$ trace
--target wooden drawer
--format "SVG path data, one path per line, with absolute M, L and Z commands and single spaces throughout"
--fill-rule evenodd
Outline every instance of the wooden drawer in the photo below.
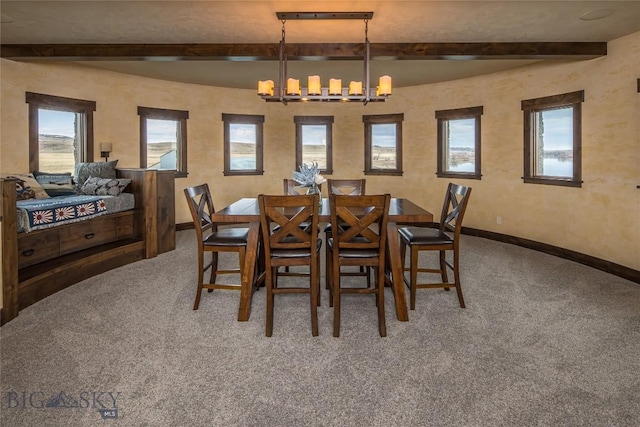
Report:
M 134 211 L 128 211 L 121 214 L 116 218 L 117 233 L 118 240 L 136 237 L 136 229 L 134 221 Z
M 18 264 L 19 268 L 33 265 L 59 256 L 60 252 L 60 245 L 59 234 L 54 230 L 47 229 L 40 232 L 36 231 L 31 233 L 21 233 L 18 237 Z
M 73 224 L 72 226 L 66 227 L 61 227 L 60 234 L 60 254 L 63 255 L 117 240 L 118 235 L 117 230 L 117 219 L 112 217 L 102 217 Z

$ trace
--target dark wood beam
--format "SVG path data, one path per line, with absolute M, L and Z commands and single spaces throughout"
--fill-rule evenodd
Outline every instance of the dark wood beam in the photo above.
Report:
M 98 60 L 208 60 L 245 61 L 278 60 L 278 43 L 270 44 L 5 44 L 1 45 L 0 56 L 8 59 L 69 60 L 83 61 Z M 590 59 L 607 55 L 607 42 L 528 42 L 526 43 L 371 43 L 371 58 L 375 60 L 447 60 L 496 59 Z M 347 43 L 301 44 L 286 44 L 286 51 L 289 59 L 357 59 L 364 54 L 364 43 Z

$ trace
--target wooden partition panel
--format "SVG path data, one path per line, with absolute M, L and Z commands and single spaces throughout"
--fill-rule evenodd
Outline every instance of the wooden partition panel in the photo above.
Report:
M 16 183 L 14 179 L 1 179 L 2 195 L 1 211 L 2 229 L 2 272 L 3 320 L 4 322 L 14 319 L 18 314 L 18 279 L 17 240 L 16 197 Z

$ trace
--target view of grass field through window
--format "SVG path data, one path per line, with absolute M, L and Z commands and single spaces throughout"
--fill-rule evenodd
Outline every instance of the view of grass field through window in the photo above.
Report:
M 175 120 L 153 119 L 146 119 L 147 131 L 147 167 L 151 169 L 177 169 L 176 157 L 178 142 L 178 130 L 179 122 Z
M 446 144 L 444 156 L 446 172 L 475 172 L 475 132 L 476 118 L 463 118 L 461 119 L 449 119 L 444 122 L 445 129 L 444 130 Z
M 257 137 L 255 124 L 239 124 L 229 123 L 230 141 L 230 170 L 255 170 L 257 162 L 256 155 L 256 145 Z
M 536 141 L 535 171 L 537 176 L 571 177 L 573 172 L 573 113 L 570 107 L 534 112 L 537 132 Z M 76 148 L 76 131 L 77 113 L 53 110 L 39 109 L 39 118 L 40 170 L 54 173 L 73 172 L 78 154 Z M 446 157 L 448 171 L 473 172 L 475 159 L 474 119 L 449 119 Z M 147 119 L 147 152 L 148 168 L 159 168 L 162 158 L 177 151 L 178 121 Z M 256 124 L 231 124 L 231 166 L 233 170 L 255 170 L 256 160 Z M 372 124 L 372 167 L 376 169 L 392 169 L 396 167 L 396 124 Z M 326 139 L 326 127 L 322 125 L 303 125 L 303 163 L 317 162 L 322 170 L 327 163 Z M 170 169 L 175 169 L 175 156 L 169 156 L 173 163 Z
M 395 123 L 388 124 L 371 124 L 372 154 L 372 169 L 397 169 L 396 158 L 397 153 L 396 140 L 396 131 L 397 127 Z
M 39 167 L 40 171 L 55 173 L 64 173 L 69 172 L 73 173 L 76 160 L 79 156 L 76 150 L 76 113 L 56 110 L 38 109 L 39 141 Z
M 317 163 L 320 170 L 327 170 L 327 149 L 326 145 L 327 131 L 327 125 L 312 125 L 304 124 L 301 125 L 302 133 L 302 157 L 303 163 L 309 164 Z
M 533 112 L 536 132 L 534 136 L 535 152 L 533 156 L 534 165 L 533 169 L 535 176 L 573 178 L 573 106 L 558 108 Z

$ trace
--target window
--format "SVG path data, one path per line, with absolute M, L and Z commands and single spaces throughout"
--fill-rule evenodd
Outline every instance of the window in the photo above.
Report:
M 259 115 L 226 114 L 222 113 L 222 119 L 224 122 L 224 175 L 263 175 L 263 130 L 264 116 Z
M 437 150 L 437 177 L 481 179 L 481 152 L 480 148 L 481 134 L 481 116 L 483 112 L 483 106 L 458 109 L 436 111 L 435 116 L 437 120 L 437 139 L 438 143 Z
M 568 186 L 581 187 L 581 104 L 584 99 L 584 91 L 576 92 L 522 101 L 522 109 L 524 113 L 524 182 Z
M 313 162 L 317 162 L 321 173 L 332 174 L 332 130 L 333 116 L 294 116 L 294 121 L 296 125 L 296 165 L 294 170 L 298 170 L 298 166 L 304 163 L 310 164 Z
M 365 175 L 402 175 L 402 128 L 403 114 L 390 114 L 388 115 L 369 115 L 363 116 L 363 120 L 365 128 Z
M 187 125 L 186 120 L 190 117 L 187 111 L 142 107 L 138 107 L 138 114 L 140 118 L 140 167 L 148 169 L 169 170 L 176 170 L 175 177 L 187 177 L 187 166 Z
M 93 113 L 96 108 L 96 102 L 83 100 L 26 92 L 26 101 L 29 105 L 29 170 L 56 173 L 74 172 L 75 163 L 93 161 Z

